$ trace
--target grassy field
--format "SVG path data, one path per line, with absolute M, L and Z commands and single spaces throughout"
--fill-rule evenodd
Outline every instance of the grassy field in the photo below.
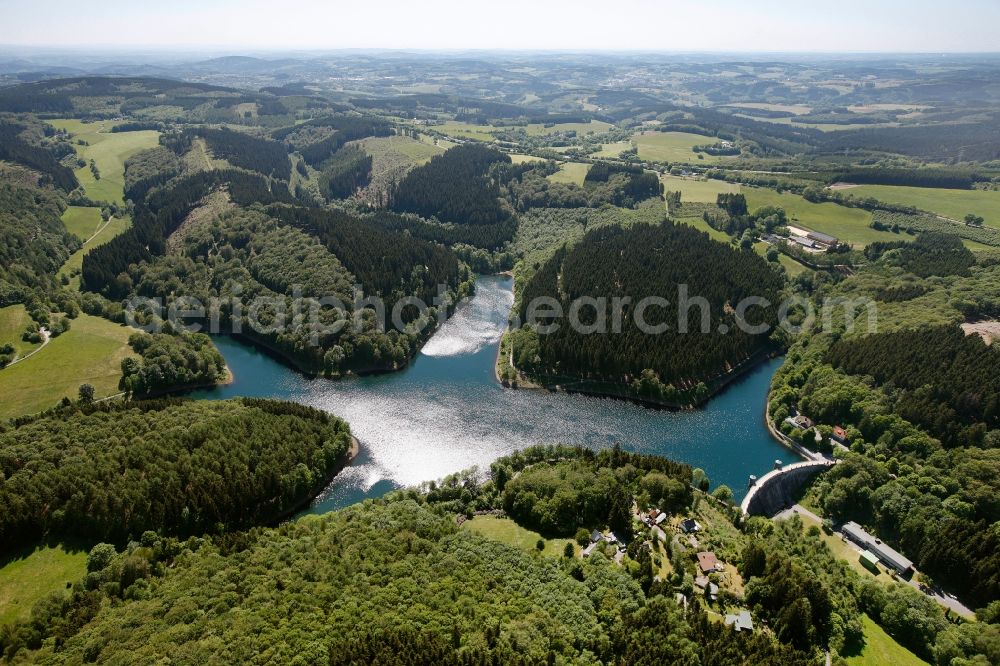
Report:
M 680 132 L 649 132 L 635 135 L 631 141 L 638 147 L 638 157 L 643 160 L 663 162 L 700 163 L 698 164 L 715 163 L 722 161 L 733 161 L 733 158 L 697 154 L 691 149 L 695 146 L 713 144 L 717 142 L 716 138 L 702 135 Z
M 873 197 L 881 201 L 917 207 L 961 222 L 968 213 L 979 215 L 985 219 L 984 225 L 1000 228 L 1000 191 L 965 190 L 877 185 L 864 185 L 859 187 L 842 190 L 843 194 L 858 197 Z
M 84 241 L 88 240 L 99 229 L 103 222 L 100 209 L 93 207 L 68 206 L 62 216 L 62 220 L 67 231 Z
M 593 120 L 589 123 L 559 123 L 549 126 L 538 123 L 528 124 L 525 129 L 529 136 L 540 136 L 553 134 L 562 132 L 575 131 L 579 136 L 607 131 L 613 125 L 601 121 Z
M 791 258 L 783 253 L 779 253 L 778 263 L 784 266 L 789 277 L 794 277 L 810 269 Z M 767 252 L 771 245 L 762 241 L 754 244 L 754 250 L 761 256 L 766 258 Z
M 545 161 L 545 159 L 534 156 L 521 154 L 509 154 L 513 164 L 519 164 Z
M 76 145 L 77 154 L 89 165 L 75 171 L 77 177 L 91 200 L 123 202 L 124 172 L 124 163 L 127 158 L 142 150 L 157 146 L 159 133 L 155 131 L 147 131 L 112 133 L 110 129 L 114 124 L 110 122 L 99 122 L 89 123 L 76 120 L 53 120 L 49 123 L 58 128 L 67 130 L 76 139 L 82 139 L 90 145 Z M 95 179 L 89 167 L 90 160 L 94 160 L 100 173 L 100 180 Z
M 691 202 L 716 203 L 717 195 L 723 193 L 737 193 L 741 191 L 741 185 L 713 179 L 703 180 L 695 178 L 688 178 L 668 175 L 661 177 L 661 181 L 667 191 L 681 191 L 681 202 Z
M 625 141 L 623 142 L 619 142 L 603 144 L 600 151 L 594 153 L 593 157 L 614 158 L 618 158 L 621 154 L 623 152 L 632 148 L 632 144 L 631 141 Z
M 845 653 L 846 663 L 850 666 L 928 666 L 926 662 L 905 648 L 900 645 L 867 615 L 862 615 L 862 619 L 864 634 L 864 646 L 858 646 L 852 650 L 853 645 L 845 647 Z
M 795 115 L 804 115 L 811 112 L 812 108 L 806 105 L 783 104 L 761 103 L 751 102 L 749 103 L 736 103 L 725 105 L 729 107 L 754 109 L 787 113 Z
M 24 342 L 21 338 L 21 334 L 29 324 L 31 320 L 23 304 L 10 305 L 0 309 L 0 346 L 10 343 L 19 357 L 23 356 L 35 349 L 40 345 Z
M 489 539 L 501 542 L 528 552 L 537 552 L 536 545 L 538 540 L 542 538 L 540 534 L 517 525 L 514 521 L 508 518 L 499 518 L 492 516 L 478 516 L 463 523 L 463 528 L 471 530 Z M 581 548 L 571 539 L 544 539 L 545 547 L 541 554 L 551 557 L 563 557 L 566 542 L 574 543 L 574 554 L 578 556 Z
M 568 162 L 560 165 L 560 170 L 552 175 L 548 176 L 548 179 L 554 182 L 572 183 L 582 186 L 585 178 L 590 168 L 591 164 Z
M 111 218 L 106 225 L 101 228 L 100 232 L 82 247 L 70 256 L 66 262 L 60 269 L 58 275 L 70 275 L 74 270 L 82 267 L 83 256 L 91 250 L 107 243 L 114 237 L 128 229 L 131 225 L 131 220 L 128 216 L 121 218 Z M 70 286 L 74 289 L 79 288 L 79 276 L 71 278 Z
M 86 572 L 86 553 L 81 551 L 69 552 L 60 547 L 40 547 L 32 552 L 26 552 L 4 562 L 0 569 L 0 626 L 13 621 L 29 618 L 32 606 L 38 601 L 51 593 L 67 590 L 67 584 L 81 580 Z
M 434 125 L 428 128 L 450 136 L 481 141 L 492 142 L 495 138 L 492 134 L 497 128 L 489 125 L 473 124 L 454 121 L 447 121 L 440 125 Z
M 832 235 L 843 241 L 856 246 L 861 246 L 880 240 L 898 240 L 898 235 L 870 229 L 871 213 L 861 209 L 851 208 L 828 202 L 822 203 L 811 203 L 798 195 L 789 193 L 778 193 L 774 190 L 747 187 L 743 189 L 751 212 L 764 206 L 777 206 L 783 208 L 793 224 L 797 223 L 810 229 Z
M 359 142 L 360 146 L 375 159 L 394 153 L 402 155 L 418 165 L 427 162 L 434 156 L 443 153 L 444 149 L 435 145 L 405 136 L 399 135 L 385 137 L 374 137 L 365 139 Z
M 118 382 L 121 375 L 121 361 L 132 353 L 127 344 L 128 337 L 135 330 L 97 317 L 81 314 L 72 322 L 70 330 L 51 340 L 45 348 L 30 358 L 0 371 L 0 393 L 4 398 L 0 405 L 0 419 L 37 412 L 53 406 L 64 397 L 76 398 L 80 384 L 89 383 L 95 387 L 96 398 L 104 397 L 118 393 Z
M 701 218 L 697 217 L 687 217 L 676 220 L 680 223 L 686 224 L 706 233 L 714 240 L 727 244 L 731 243 L 732 238 L 724 232 L 715 229 Z

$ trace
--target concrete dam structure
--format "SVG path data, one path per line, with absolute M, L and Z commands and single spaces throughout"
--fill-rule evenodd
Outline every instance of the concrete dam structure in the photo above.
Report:
M 796 493 L 805 482 L 820 472 L 830 468 L 836 463 L 823 459 L 805 461 L 787 465 L 772 471 L 754 482 L 741 504 L 741 509 L 745 515 L 772 516 L 793 503 Z

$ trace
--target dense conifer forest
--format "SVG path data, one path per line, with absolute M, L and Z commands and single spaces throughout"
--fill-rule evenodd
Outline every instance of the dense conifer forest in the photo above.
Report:
M 461 224 L 496 224 L 505 221 L 511 214 L 501 206 L 499 183 L 491 174 L 491 166 L 498 164 L 510 164 L 510 158 L 502 153 L 479 145 L 470 144 L 452 148 L 442 155 L 434 157 L 425 165 L 409 172 L 393 194 L 391 207 L 398 212 L 411 212 L 428 218 L 435 217 L 440 221 Z
M 840 340 L 831 346 L 827 359 L 834 367 L 853 375 L 872 376 L 879 385 L 894 386 L 894 410 L 907 420 L 923 427 L 945 444 L 951 446 L 983 442 L 986 433 L 1000 426 L 1000 351 L 988 345 L 977 335 L 967 336 L 954 325 L 892 332 Z
M 244 133 L 226 129 L 218 130 L 207 128 L 185 130 L 185 139 L 189 142 L 191 137 L 197 136 L 203 138 L 216 158 L 225 160 L 235 166 L 245 168 L 272 177 L 287 181 L 291 175 L 291 165 L 285 149 L 280 142 L 259 138 Z
M 330 199 L 346 198 L 355 193 L 358 188 L 365 186 L 369 182 L 372 164 L 372 157 L 356 147 L 343 147 L 324 163 L 320 178 L 320 190 Z
M 767 297 L 772 306 L 747 310 L 749 324 L 775 324 L 775 305 L 783 280 L 759 256 L 709 240 L 707 235 L 688 226 L 667 222 L 657 225 L 637 225 L 625 230 L 618 227 L 604 227 L 591 232 L 571 248 L 561 250 L 538 270 L 520 296 L 522 322 L 528 322 L 528 308 L 533 299 L 552 296 L 562 304 L 563 314 L 556 332 L 540 335 L 527 330 L 521 341 L 538 349 L 536 355 L 520 353 L 515 343 L 515 356 L 525 360 L 528 372 L 630 384 L 648 369 L 664 384 L 679 389 L 712 380 L 768 347 L 768 335 L 751 335 L 738 330 L 731 308 L 750 295 Z M 574 331 L 566 318 L 573 300 L 583 297 L 608 298 L 598 314 L 591 305 L 580 309 L 580 322 L 588 327 L 606 321 L 606 332 L 594 334 Z M 679 333 L 679 287 L 686 284 L 688 296 L 705 298 L 711 308 L 691 307 L 689 333 Z M 664 298 L 670 303 L 645 310 L 644 315 L 650 326 L 668 325 L 658 334 L 643 333 L 633 319 L 637 303 L 649 296 Z M 618 318 L 621 333 L 612 330 L 611 298 L 631 296 Z M 708 320 L 708 330 L 702 330 L 702 316 Z

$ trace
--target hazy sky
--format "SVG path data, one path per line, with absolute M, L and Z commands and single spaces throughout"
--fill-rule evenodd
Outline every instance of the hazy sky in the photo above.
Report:
M 1000 51 L 1000 0 L 842 0 L 821 3 L 814 0 L 447 0 L 290 0 L 176 0 L 149 2 L 142 0 L 0 0 L 0 45 L 22 45 L 116 47 L 207 47 L 225 49 L 334 49 L 338 48 L 463 49 L 616 49 L 687 51 Z

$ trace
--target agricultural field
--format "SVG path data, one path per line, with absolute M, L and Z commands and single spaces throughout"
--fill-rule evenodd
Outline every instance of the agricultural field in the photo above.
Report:
M 86 573 L 87 554 L 82 551 L 69 551 L 61 547 L 42 546 L 31 552 L 22 553 L 2 562 L 0 568 L 0 626 L 19 620 L 27 619 L 34 604 L 50 594 L 66 590 L 69 584 L 81 580 Z
M 66 229 L 72 234 L 84 241 L 88 240 L 96 233 L 103 223 L 101 216 L 101 209 L 94 207 L 68 206 L 61 218 Z
M 553 182 L 571 183 L 582 186 L 591 165 L 586 163 L 567 162 L 560 165 L 560 170 L 557 172 L 546 177 Z
M 41 411 L 55 405 L 64 397 L 76 398 L 80 384 L 88 383 L 94 386 L 96 398 L 101 398 L 118 393 L 118 384 L 121 374 L 121 360 L 133 354 L 127 343 L 128 338 L 135 330 L 98 317 L 81 314 L 71 322 L 70 330 L 53 339 L 38 353 L 24 361 L 0 370 L 0 394 L 5 398 L 0 404 L 0 419 Z
M 617 158 L 625 151 L 630 150 L 633 146 L 631 141 L 602 144 L 601 150 L 593 154 L 594 157 L 603 158 Z
M 864 644 L 851 651 L 851 646 L 846 646 L 844 656 L 848 666 L 882 666 L 888 664 L 895 666 L 928 666 L 927 663 L 899 644 L 867 615 L 862 615 L 862 620 L 864 635 Z
M 528 124 L 525 129 L 529 136 L 541 136 L 565 132 L 574 131 L 580 136 L 596 133 L 604 132 L 613 127 L 611 124 L 601 121 L 593 120 L 588 123 L 559 123 L 551 125 L 547 125 L 539 123 Z
M 638 147 L 638 157 L 642 160 L 676 163 L 715 163 L 729 161 L 733 161 L 733 157 L 722 157 L 695 153 L 692 147 L 717 143 L 718 139 L 714 137 L 682 132 L 647 132 L 633 136 L 632 143 Z
M 127 158 L 142 150 L 157 146 L 159 133 L 155 131 L 142 131 L 114 133 L 110 132 L 113 122 L 85 122 L 77 120 L 53 120 L 48 122 L 57 128 L 67 130 L 72 135 L 73 140 L 82 139 L 90 145 L 75 145 L 76 153 L 88 164 L 75 172 L 88 197 L 96 201 L 123 202 L 124 174 L 124 163 Z M 100 180 L 95 179 L 89 166 L 90 160 L 94 160 L 100 174 Z
M 508 154 L 513 164 L 519 164 L 537 162 L 542 162 L 546 159 L 530 155 L 520 154 Z
M 795 127 L 816 129 L 825 132 L 831 132 L 874 128 L 897 127 L 901 124 L 897 122 L 877 123 L 854 123 L 848 124 L 797 122 L 791 117 L 768 118 L 749 116 L 744 116 L 760 121 L 786 125 L 790 125 Z
M 463 523 L 463 527 L 489 539 L 503 543 L 528 552 L 537 552 L 536 544 L 541 538 L 545 543 L 545 547 L 541 554 L 551 557 L 563 557 L 566 543 L 574 543 L 574 554 L 578 556 L 581 548 L 571 539 L 544 539 L 539 533 L 522 527 L 509 518 L 500 518 L 492 516 L 478 516 Z
M 37 348 L 38 344 L 24 342 L 21 337 L 22 333 L 32 321 L 23 304 L 16 304 L 0 308 L 0 347 L 9 344 L 13 346 L 18 357 L 22 357 Z
M 443 124 L 430 126 L 429 128 L 446 135 L 458 138 L 489 142 L 492 142 L 495 138 L 492 133 L 498 129 L 490 125 L 473 124 L 454 121 L 447 121 Z
M 735 108 L 753 109 L 767 111 L 771 111 L 796 115 L 805 115 L 811 112 L 812 108 L 808 105 L 794 104 L 780 104 L 749 102 L 744 103 L 731 103 L 724 106 Z
M 819 203 L 812 203 L 798 195 L 790 193 L 779 193 L 770 189 L 747 187 L 742 190 L 746 196 L 750 212 L 765 206 L 777 206 L 784 209 L 792 223 L 797 223 L 810 229 L 832 235 L 843 241 L 859 247 L 880 240 L 898 240 L 899 236 L 890 232 L 880 231 L 870 228 L 871 213 L 862 209 L 850 208 L 829 202 Z
M 872 197 L 885 202 L 911 206 L 935 213 L 954 220 L 962 221 L 966 215 L 971 213 L 985 218 L 984 225 L 1000 229 L 1000 191 L 966 190 L 878 185 L 863 185 L 842 190 L 843 194 L 858 197 Z
M 666 191 L 681 191 L 681 202 L 702 203 L 716 203 L 718 194 L 727 193 L 738 193 L 742 190 L 740 185 L 719 180 L 711 179 L 704 180 L 695 178 L 686 178 L 677 176 L 668 175 L 660 177 Z
M 127 216 L 122 218 L 112 218 L 82 247 L 71 255 L 60 269 L 58 273 L 59 276 L 65 275 L 70 276 L 70 286 L 74 289 L 79 288 L 79 275 L 71 276 L 73 272 L 81 269 L 84 255 L 92 250 L 108 242 L 113 238 L 127 230 L 131 225 L 131 218 Z

